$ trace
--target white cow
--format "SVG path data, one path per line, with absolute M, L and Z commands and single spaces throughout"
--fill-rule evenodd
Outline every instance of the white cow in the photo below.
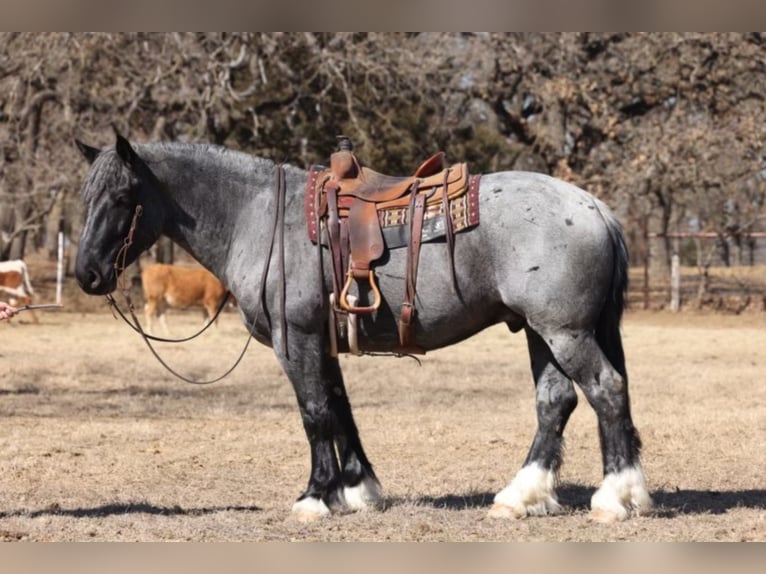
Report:
M 26 264 L 23 260 L 11 260 L 0 262 L 0 295 L 6 296 L 10 304 L 15 306 L 22 305 L 27 305 L 31 303 L 34 292 L 30 282 Z M 33 311 L 30 311 L 35 322 L 37 322 L 37 318 Z

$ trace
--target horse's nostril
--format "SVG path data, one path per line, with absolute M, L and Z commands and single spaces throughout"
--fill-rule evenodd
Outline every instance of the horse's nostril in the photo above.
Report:
M 102 281 L 102 277 L 97 271 L 93 270 L 88 270 L 87 275 L 87 285 L 92 289 L 97 289 L 101 285 Z

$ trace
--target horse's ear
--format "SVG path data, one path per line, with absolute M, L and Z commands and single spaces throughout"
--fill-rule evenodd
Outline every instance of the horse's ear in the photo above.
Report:
M 116 135 L 117 140 L 115 148 L 118 156 L 129 166 L 134 167 L 138 161 L 138 156 L 128 140 L 118 133 Z
M 75 138 L 75 143 L 78 148 L 88 162 L 92 164 L 98 156 L 101 153 L 99 149 L 93 147 L 86 144 Z

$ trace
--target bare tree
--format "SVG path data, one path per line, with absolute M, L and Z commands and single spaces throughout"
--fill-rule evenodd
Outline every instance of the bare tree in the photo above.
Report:
M 453 161 L 469 161 L 473 171 L 524 169 L 550 173 L 588 188 L 616 208 L 632 237 L 636 225 L 645 220 L 659 234 L 690 225 L 730 235 L 763 228 L 764 110 L 766 67 L 760 34 L 507 34 L 401 33 L 11 34 L 0 35 L 0 257 L 22 257 L 26 246 L 53 248 L 52 238 L 61 229 L 74 241 L 79 231 L 78 189 L 85 167 L 71 143 L 75 135 L 97 145 L 111 144 L 111 124 L 136 140 L 208 141 L 303 166 L 327 161 L 339 134 L 351 136 L 363 161 L 385 172 L 404 173 L 412 170 L 428 155 L 443 148 Z M 651 257 L 664 266 L 672 246 L 665 242 Z M 735 252 L 748 249 L 745 240 L 732 243 Z M 173 257 L 167 245 L 160 257 Z

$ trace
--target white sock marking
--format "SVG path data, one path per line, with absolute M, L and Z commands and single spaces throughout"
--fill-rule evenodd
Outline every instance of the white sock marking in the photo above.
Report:
M 363 510 L 377 507 L 382 498 L 380 482 L 370 477 L 365 477 L 356 487 L 344 487 L 344 497 L 349 510 Z
M 508 514 L 502 512 L 502 507 L 506 507 L 511 510 L 514 516 L 519 517 L 530 515 L 536 516 L 561 513 L 561 508 L 555 496 L 555 489 L 556 477 L 553 471 L 541 467 L 536 462 L 521 468 L 509 485 L 495 496 L 494 500 L 496 507 L 495 515 L 500 516 Z
M 591 500 L 591 510 L 600 511 L 613 514 L 617 520 L 625 520 L 631 511 L 638 515 L 647 513 L 652 507 L 652 501 L 646 488 L 644 476 L 641 466 L 637 465 L 632 468 L 627 468 L 617 473 L 611 473 L 605 477 L 600 487 L 594 494 Z

